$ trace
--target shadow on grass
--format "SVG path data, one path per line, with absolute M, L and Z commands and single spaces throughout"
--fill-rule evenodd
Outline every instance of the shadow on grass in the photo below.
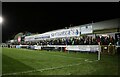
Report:
M 2 55 L 2 74 L 11 73 L 18 72 L 29 71 L 27 70 L 32 70 L 34 69 L 24 64 L 19 61 L 17 61 L 17 60 L 12 58 L 5 55 Z

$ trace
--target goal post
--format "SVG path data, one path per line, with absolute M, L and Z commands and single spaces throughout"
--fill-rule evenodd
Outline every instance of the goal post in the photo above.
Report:
M 98 60 L 100 60 L 101 56 L 101 46 L 99 44 L 98 49 Z

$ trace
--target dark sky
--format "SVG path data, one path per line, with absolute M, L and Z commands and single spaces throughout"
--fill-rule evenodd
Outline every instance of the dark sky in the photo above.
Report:
M 4 20 L 2 30 L 2 35 L 3 33 L 2 39 L 4 43 L 5 41 L 13 38 L 17 33 L 22 32 L 28 31 L 34 33 L 39 32 L 37 33 L 42 33 L 53 30 L 64 28 L 67 26 L 70 26 L 70 24 L 74 24 L 72 25 L 75 26 L 90 23 L 93 21 L 94 22 L 106 20 L 116 18 L 118 18 L 119 13 L 117 12 L 119 11 L 118 7 L 118 3 L 100 3 L 96 3 L 88 2 L 90 3 L 76 2 L 66 2 L 62 3 L 56 2 L 58 3 L 52 2 L 54 3 L 50 2 L 45 3 L 41 2 L 25 2 L 21 3 L 19 2 L 15 3 L 9 2 L 3 2 L 2 5 L 2 13 Z

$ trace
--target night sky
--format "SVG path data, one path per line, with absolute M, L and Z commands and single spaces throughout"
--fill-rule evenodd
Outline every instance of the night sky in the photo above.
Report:
M 28 2 L 30 3 L 25 2 L 21 3 L 17 2 L 18 3 L 7 2 L 3 2 L 2 5 L 2 15 L 4 19 L 3 25 L 2 28 L 2 41 L 5 42 L 8 40 L 13 39 L 16 34 L 20 32 L 24 32 L 26 31 L 34 33 L 42 33 L 53 30 L 65 28 L 70 26 L 70 24 L 74 24 L 71 26 L 76 26 L 93 22 L 96 22 L 110 19 L 117 18 L 119 14 L 118 3 L 93 3 L 73 2 L 66 2 L 62 3 L 56 2 L 58 3 L 53 2 L 49 2 L 45 3 L 41 2 Z

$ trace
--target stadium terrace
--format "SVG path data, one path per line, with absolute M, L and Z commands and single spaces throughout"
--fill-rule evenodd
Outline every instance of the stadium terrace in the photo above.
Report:
M 36 34 L 32 35 L 32 32 L 30 35 L 22 33 L 24 34 L 22 35 L 18 35 L 16 39 L 14 39 L 7 41 L 7 46 L 11 47 L 20 48 L 25 47 L 31 49 L 36 49 L 34 48 L 41 49 L 45 49 L 55 50 L 55 49 L 64 51 L 67 49 L 64 46 L 66 45 L 72 46 L 79 45 L 79 47 L 75 47 L 78 48 L 78 51 L 82 51 L 80 50 L 79 49 L 81 48 L 80 45 L 97 45 L 101 46 L 101 52 L 106 53 L 111 53 L 109 52 L 110 50 L 108 49 L 112 47 L 112 51 L 111 49 L 112 54 L 116 54 L 115 47 L 119 47 L 120 43 L 120 35 L 119 30 L 120 32 L 119 23 L 120 18 L 115 19 L 107 20 L 93 23 L 92 23 L 81 25 L 73 27 L 70 27 L 66 29 L 61 29 L 48 32 L 47 32 L 40 34 Z M 108 51 L 104 51 L 105 48 Z M 58 47 L 60 47 L 62 46 L 63 44 L 63 47 L 61 48 Z M 71 49 L 73 50 L 71 51 L 77 51 L 75 50 Z M 3 47 L 5 46 L 4 44 Z M 38 48 L 36 47 L 39 46 Z M 58 45 L 56 46 L 54 45 Z M 60 46 L 58 46 L 59 44 Z M 49 49 L 48 47 L 49 45 Z M 20 45 L 22 46 L 19 46 Z

